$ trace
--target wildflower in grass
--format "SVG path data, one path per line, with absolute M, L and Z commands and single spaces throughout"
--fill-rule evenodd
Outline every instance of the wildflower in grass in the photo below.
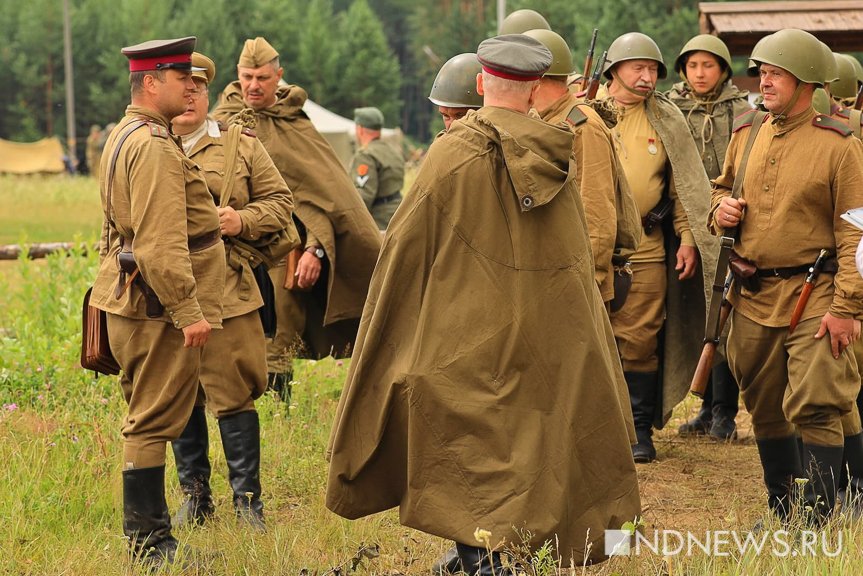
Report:
M 18 409 L 18 407 L 16 403 L 8 403 L 10 404 L 5 404 L 3 405 L 3 409 L 7 411 L 12 412 Z

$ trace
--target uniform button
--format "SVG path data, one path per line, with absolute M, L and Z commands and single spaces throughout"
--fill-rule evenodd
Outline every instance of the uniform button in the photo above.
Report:
M 534 201 L 532 197 L 530 196 L 525 196 L 522 200 L 522 204 L 524 208 L 528 209 L 533 205 Z
M 769 185 L 765 185 L 764 187 L 764 191 L 769 191 Z

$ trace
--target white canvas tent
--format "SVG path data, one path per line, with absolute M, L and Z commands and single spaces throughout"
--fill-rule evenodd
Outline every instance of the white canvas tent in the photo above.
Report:
M 355 123 L 350 119 L 339 115 L 308 99 L 304 104 L 303 109 L 315 127 L 330 143 L 344 166 L 348 169 L 356 147 L 355 136 Z M 382 139 L 401 150 L 402 134 L 399 129 L 391 129 L 383 128 L 382 133 Z

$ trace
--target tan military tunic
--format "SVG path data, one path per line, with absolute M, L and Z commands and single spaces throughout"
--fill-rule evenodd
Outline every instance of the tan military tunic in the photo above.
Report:
M 803 273 L 789 279 L 761 277 L 761 289 L 756 294 L 740 288 L 729 295 L 734 308 L 728 343 L 729 364 L 741 387 L 743 399 L 753 418 L 753 428 L 757 438 L 785 437 L 795 433 L 795 425 L 807 443 L 835 447 L 843 444 L 843 427 L 839 417 L 850 413 L 861 384 L 852 348 L 846 349 L 837 361 L 831 356 L 829 335 L 818 341 L 812 337 L 826 311 L 839 318 L 863 317 L 863 282 L 855 267 L 855 250 L 862 233 L 838 218 L 847 209 L 863 205 L 863 145 L 831 120 L 810 110 L 776 124 L 769 119 L 762 125 L 751 151 L 741 194 L 748 204 L 734 250 L 762 268 L 790 267 L 812 263 L 822 247 L 838 254 L 838 274 L 821 273 L 795 333 L 789 336 L 787 326 L 803 286 Z M 728 196 L 751 128 L 747 124 L 733 135 L 722 174 L 715 181 L 709 227 L 717 233 L 721 230 L 713 217 L 722 198 Z M 812 150 L 818 150 L 818 161 L 812 161 Z
M 543 120 L 553 124 L 564 122 L 576 106 L 586 119 L 582 124 L 570 126 L 573 133 L 573 154 L 577 161 L 580 189 L 590 236 L 590 242 L 595 262 L 595 277 L 604 301 L 609 302 L 614 296 L 613 268 L 612 262 L 618 225 L 616 203 L 617 190 L 619 177 L 611 134 L 603 121 L 591 107 L 585 104 L 579 105 L 580 100 L 568 93 L 539 113 Z
M 106 220 L 100 245 L 101 262 L 90 303 L 108 312 L 108 328 L 112 351 L 122 369 L 120 381 L 129 408 L 123 424 L 125 468 L 160 466 L 164 464 L 166 443 L 180 435 L 192 411 L 198 384 L 201 348 L 184 348 L 182 328 L 205 318 L 213 327 L 221 327 L 221 302 L 225 280 L 225 254 L 222 242 L 190 254 L 188 243 L 191 238 L 218 234 L 219 221 L 211 196 L 195 164 L 184 156 L 178 142 L 169 132 L 167 120 L 155 112 L 131 105 L 107 142 L 101 165 L 100 181 L 103 209 L 107 207 L 107 171 L 119 139 L 137 118 L 145 119 L 149 123 L 133 131 L 118 152 L 110 205 L 117 230 L 111 230 Z M 119 279 L 117 255 L 121 247 L 121 238 L 132 247 L 141 275 L 157 294 L 166 311 L 161 318 L 147 319 L 144 297 L 139 287 L 133 283 L 119 299 L 114 295 Z
M 385 230 L 401 199 L 401 192 L 404 182 L 404 159 L 396 149 L 379 139 L 375 139 L 359 150 L 353 158 L 350 172 L 353 182 L 380 229 Z
M 209 409 L 217 418 L 254 409 L 254 400 L 267 389 L 266 342 L 257 310 L 263 302 L 248 259 L 242 256 L 230 237 L 225 237 L 227 271 L 223 301 L 223 330 L 212 335 L 204 349 L 200 379 Z M 229 177 L 235 180 L 228 205 L 236 210 L 242 223 L 242 229 L 237 239 L 252 244 L 259 243 L 263 238 L 278 239 L 275 233 L 287 229 L 295 245 L 299 242 L 292 219 L 293 203 L 290 191 L 260 141 L 250 131 L 243 131 L 239 139 L 233 171 Z M 198 130 L 183 138 L 184 146 L 191 144 L 187 154 L 202 170 L 215 205 L 220 205 L 225 182 L 229 133 L 214 120 L 208 119 Z M 285 253 L 291 246 L 283 246 Z

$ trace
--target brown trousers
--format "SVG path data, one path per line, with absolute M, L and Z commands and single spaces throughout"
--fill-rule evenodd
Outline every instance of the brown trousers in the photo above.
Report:
M 632 285 L 624 306 L 619 310 L 609 315 L 620 355 L 624 372 L 655 372 L 659 369 L 658 346 L 658 335 L 664 323 L 666 290 L 667 284 L 665 263 L 632 263 Z
M 306 325 L 306 300 L 310 294 L 303 292 L 293 292 L 283 288 L 285 279 L 286 268 L 283 263 L 268 270 L 274 286 L 275 303 L 277 319 L 277 328 L 273 339 L 267 342 L 266 355 L 267 371 L 273 373 L 286 373 L 291 371 L 292 361 L 296 354 L 296 347 L 301 345 L 301 338 Z
M 800 323 L 793 334 L 789 334 L 787 327 L 774 328 L 762 326 L 736 312 L 732 314 L 728 345 L 729 365 L 740 387 L 744 403 L 752 418 L 753 431 L 757 439 L 781 438 L 794 435 L 796 426 L 805 443 L 823 446 L 843 446 L 843 417 L 851 414 L 860 385 L 857 362 L 852 350 L 846 349 L 837 360 L 832 357 L 829 334 L 818 340 L 813 338 L 819 327 L 821 318 L 813 318 Z
M 166 460 L 166 444 L 180 436 L 190 417 L 195 401 L 202 355 L 202 348 L 184 348 L 184 334 L 169 323 L 156 320 L 137 320 L 108 313 L 108 330 L 111 349 L 122 370 L 120 384 L 129 409 L 121 430 L 124 437 L 124 469 L 163 466 Z
M 200 376 L 200 387 L 196 405 L 207 405 L 210 411 L 218 418 L 256 409 L 253 402 L 265 392 L 267 383 L 266 343 L 258 311 L 253 311 L 240 316 L 223 320 L 223 330 L 213 330 L 203 352 Z

